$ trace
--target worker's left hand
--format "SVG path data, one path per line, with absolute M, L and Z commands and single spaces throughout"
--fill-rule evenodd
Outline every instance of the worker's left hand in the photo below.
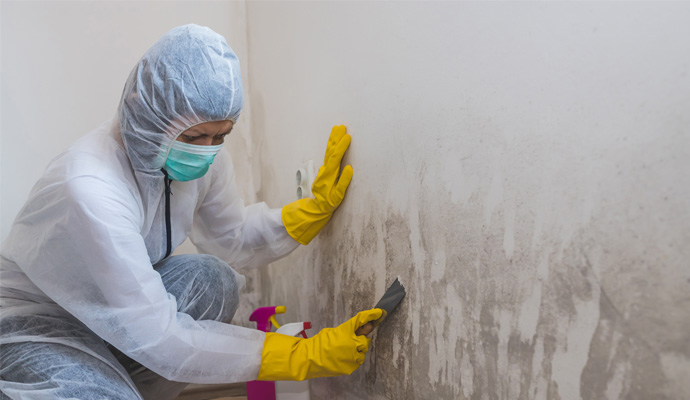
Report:
M 342 201 L 353 175 L 353 169 L 349 164 L 340 171 L 340 164 L 345 153 L 350 144 L 351 138 L 343 124 L 332 128 L 326 151 L 324 163 L 320 169 L 312 185 L 312 192 L 316 198 L 306 198 L 298 200 L 283 207 L 282 212 L 282 219 L 285 227 L 290 236 L 300 243 L 306 245 L 315 237 L 330 219 L 333 213 Z

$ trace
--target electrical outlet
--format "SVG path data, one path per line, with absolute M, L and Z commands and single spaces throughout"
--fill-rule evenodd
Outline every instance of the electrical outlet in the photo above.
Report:
M 314 180 L 316 176 L 316 172 L 313 160 L 309 160 L 302 165 L 296 172 L 296 182 L 297 186 L 296 193 L 298 199 L 307 198 L 314 198 L 311 189 Z

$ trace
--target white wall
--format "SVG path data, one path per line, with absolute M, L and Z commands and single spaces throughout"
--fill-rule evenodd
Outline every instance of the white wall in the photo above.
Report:
M 16 214 L 23 204 L 31 188 L 51 159 L 75 140 L 115 114 L 125 81 L 132 68 L 148 47 L 171 28 L 188 22 L 210 27 L 225 37 L 240 59 L 246 86 L 247 57 L 245 3 L 224 1 L 155 1 L 141 2 L 119 1 L 78 2 L 56 1 L 39 2 L 29 1 L 2 1 L 0 6 L 1 22 L 1 57 L 2 79 L 0 156 L 0 240 L 5 238 Z M 247 155 L 243 148 L 249 125 L 251 107 L 247 105 L 230 142 L 240 160 Z
M 288 305 L 286 320 L 312 320 L 316 329 L 334 325 L 371 306 L 396 276 L 401 276 L 409 293 L 397 312 L 380 327 L 365 365 L 351 376 L 311 382 L 314 398 L 325 399 L 543 399 L 690 398 L 690 263 L 690 3 L 629 3 L 249 2 L 247 7 L 250 54 L 254 164 L 263 173 L 255 185 L 260 197 L 276 207 L 294 200 L 294 172 L 303 159 L 321 160 L 331 125 L 345 123 L 354 138 L 346 160 L 354 166 L 354 179 L 341 208 L 321 236 L 262 275 L 266 303 Z
M 690 247 L 690 46 L 690 5 L 681 3 L 579 3 L 237 2 L 1 2 L 1 34 L 0 239 L 5 237 L 13 218 L 48 161 L 67 145 L 114 113 L 127 74 L 145 49 L 170 28 L 190 21 L 209 26 L 225 36 L 242 61 L 247 106 L 229 145 L 248 201 L 260 198 L 276 208 L 294 199 L 294 171 L 308 158 L 320 162 L 331 125 L 345 122 L 354 139 L 346 161 L 354 166 L 355 176 L 345 202 L 325 231 L 312 244 L 250 279 L 240 316 L 255 304 L 286 304 L 289 311 L 284 320 L 312 320 L 316 330 L 337 324 L 374 303 L 394 277 L 401 276 L 409 293 L 399 310 L 380 327 L 365 365 L 351 376 L 312 381 L 314 398 L 473 398 L 548 399 L 689 398 L 690 344 Z M 258 285 L 268 294 L 261 300 Z

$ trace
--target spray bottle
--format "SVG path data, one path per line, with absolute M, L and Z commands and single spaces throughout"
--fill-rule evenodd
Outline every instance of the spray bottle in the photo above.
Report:
M 253 381 L 247 383 L 247 400 L 306 400 L 310 399 L 308 382 L 293 382 Z M 305 330 L 311 328 L 311 322 L 300 322 L 287 324 L 281 327 L 275 318 L 275 314 L 282 314 L 286 312 L 286 307 L 282 306 L 275 306 L 271 307 L 264 307 L 258 308 L 250 315 L 249 320 L 257 323 L 257 329 L 269 333 L 274 325 L 277 329 L 277 333 L 295 336 L 300 336 L 307 337 Z
M 310 400 L 309 382 L 305 380 L 305 381 L 275 381 L 276 400 Z M 307 339 L 306 330 L 311 328 L 311 322 L 298 322 L 286 324 L 279 328 L 276 332 L 277 333 L 293 336 L 301 336 Z

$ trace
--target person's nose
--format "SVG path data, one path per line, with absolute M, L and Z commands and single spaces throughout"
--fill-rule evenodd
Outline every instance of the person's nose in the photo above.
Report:
M 198 144 L 201 145 L 205 146 L 209 146 L 213 145 L 213 138 L 209 136 L 206 136 L 201 138 Z

